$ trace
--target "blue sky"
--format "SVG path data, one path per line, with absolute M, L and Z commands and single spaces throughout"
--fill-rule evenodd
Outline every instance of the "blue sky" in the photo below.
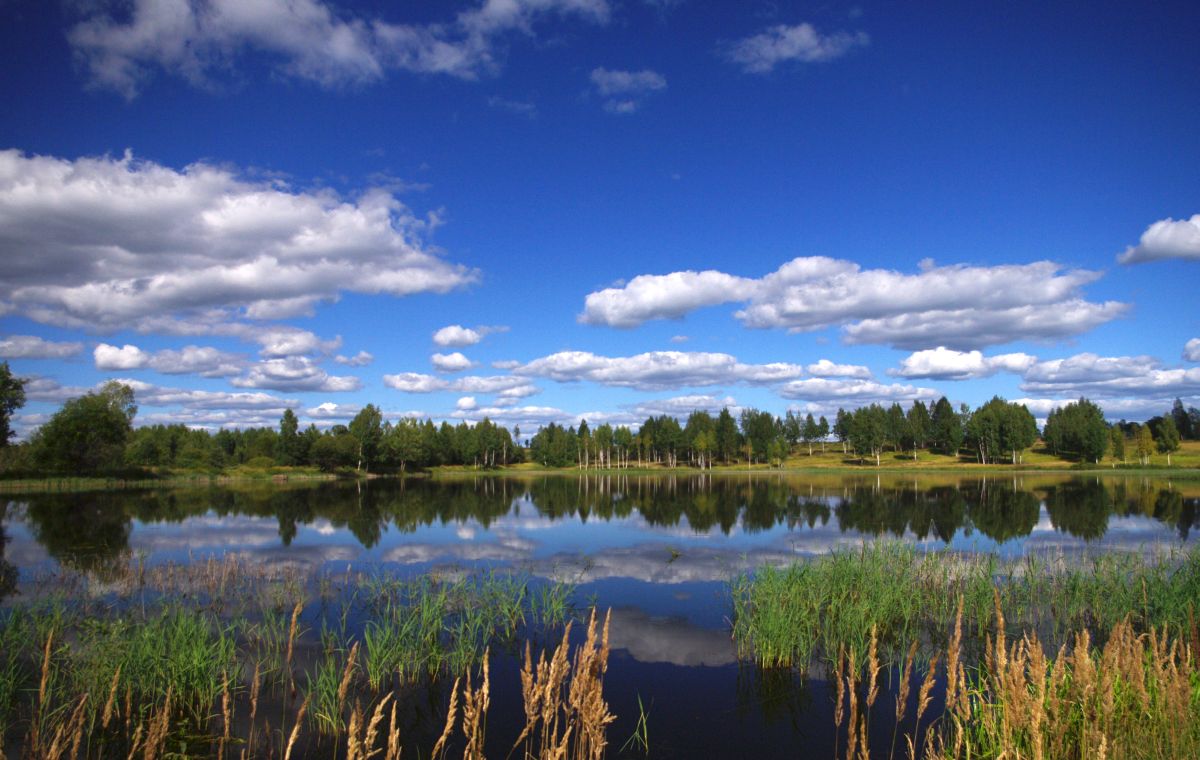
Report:
M 651 414 L 746 406 L 831 414 L 839 407 L 940 397 L 976 405 L 996 394 L 1026 401 L 1036 415 L 1085 394 L 1115 418 L 1146 419 L 1179 398 L 1200 407 L 1200 52 L 1195 4 L 924 3 L 850 5 L 559 0 L 382 3 L 321 0 L 138 0 L 134 2 L 0 0 L 0 357 L 30 383 L 18 430 L 34 428 L 65 399 L 115 377 L 135 386 L 143 423 L 176 421 L 206 427 L 276 424 L 284 407 L 321 426 L 346 420 L 368 402 L 390 414 L 473 420 L 486 416 L 528 433 L 547 421 L 636 423 Z

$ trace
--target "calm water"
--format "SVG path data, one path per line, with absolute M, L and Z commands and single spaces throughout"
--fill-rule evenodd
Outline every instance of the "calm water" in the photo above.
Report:
M 539 577 L 575 580 L 580 601 L 613 608 L 613 657 L 605 691 L 620 720 L 611 733 L 618 747 L 632 731 L 639 695 L 650 712 L 651 752 L 657 756 L 794 756 L 801 745 L 813 756 L 829 756 L 832 740 L 825 682 L 738 665 L 729 633 L 728 580 L 735 572 L 768 563 L 780 564 L 881 538 L 906 541 L 924 548 L 1018 556 L 1028 553 L 1155 552 L 1196 545 L 1200 524 L 1200 483 L 1159 480 L 1025 476 L 978 479 L 923 477 L 682 476 L 618 477 L 465 478 L 447 481 L 379 480 L 366 483 L 246 484 L 225 487 L 7 496 L 0 504 L 4 535 L 0 568 L 20 586 L 60 565 L 103 575 L 132 555 L 154 562 L 200 559 L 233 552 L 247 559 L 320 570 L 344 570 L 347 564 L 403 574 L 476 568 L 510 568 Z

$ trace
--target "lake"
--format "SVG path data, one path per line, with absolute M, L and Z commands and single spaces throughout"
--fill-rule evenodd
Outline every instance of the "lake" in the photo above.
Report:
M 3 500 L 3 562 L 16 587 L 5 604 L 37 595 L 40 580 L 65 569 L 104 581 L 136 559 L 149 566 L 235 555 L 246 562 L 291 568 L 310 576 L 354 570 L 400 576 L 434 573 L 448 578 L 482 568 L 574 583 L 576 604 L 612 608 L 612 656 L 604 692 L 619 720 L 610 731 L 614 757 L 645 709 L 653 757 L 737 756 L 794 757 L 800 745 L 815 757 L 833 753 L 828 683 L 792 670 L 763 670 L 740 660 L 730 634 L 730 578 L 763 565 L 784 565 L 881 540 L 909 543 L 920 550 L 1072 558 L 1113 551 L 1157 555 L 1195 546 L 1200 525 L 1200 481 L 1031 474 L 966 478 L 954 476 L 737 474 L 676 476 L 490 476 L 348 482 L 236 483 L 221 486 L 6 495 Z M 515 707 L 498 707 L 494 724 L 520 720 Z M 498 669 L 500 687 L 513 688 L 516 670 Z M 891 728 L 878 727 L 885 745 Z

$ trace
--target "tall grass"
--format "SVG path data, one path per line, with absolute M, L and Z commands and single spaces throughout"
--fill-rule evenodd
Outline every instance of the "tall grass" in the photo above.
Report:
M 1138 556 L 1107 554 L 1078 559 L 1029 557 L 1006 563 L 991 555 L 967 556 L 946 551 L 926 553 L 899 543 L 874 543 L 855 551 L 842 551 L 784 568 L 765 567 L 732 579 L 733 632 L 740 654 L 767 667 L 804 666 L 818 658 L 832 662 L 839 650 L 851 651 L 862 664 L 867 653 L 872 629 L 877 630 L 880 655 L 890 667 L 898 664 L 913 639 L 933 644 L 945 642 L 944 624 L 955 617 L 955 599 L 963 598 L 964 623 L 971 638 L 978 640 L 992 632 L 993 597 L 998 595 L 1005 616 L 1055 643 L 1080 628 L 1102 636 L 1128 617 L 1137 628 L 1185 626 L 1200 602 L 1200 550 L 1146 560 Z M 934 651 L 925 645 L 917 658 L 925 662 Z
M 960 597 L 956 622 L 945 649 L 934 656 L 921 682 L 911 725 L 907 721 L 914 671 L 911 656 L 903 667 L 895 713 L 896 727 L 905 726 L 903 756 L 950 760 L 962 758 L 1126 758 L 1154 760 L 1200 757 L 1200 668 L 1195 647 L 1200 641 L 1196 627 L 1174 629 L 1154 627 L 1140 634 L 1130 620 L 1120 621 L 1108 632 L 1106 644 L 1097 647 L 1087 629 L 1078 631 L 1052 655 L 1033 632 L 1010 638 L 998 593 L 994 597 L 994 638 L 988 634 L 982 660 L 973 666 L 964 660 L 963 602 Z M 864 674 L 852 654 L 837 656 L 835 721 L 839 739 L 845 726 L 845 758 L 871 757 L 867 741 L 870 709 L 876 699 L 875 682 L 880 662 L 869 653 Z M 943 707 L 939 715 L 929 715 L 933 687 L 936 680 L 944 680 Z M 888 756 L 896 756 L 895 733 Z
M 471 574 L 455 580 L 426 576 L 406 580 L 349 573 L 305 583 L 294 574 L 269 572 L 233 560 L 153 567 L 131 562 L 125 576 L 108 579 L 102 588 L 89 588 L 90 580 L 65 573 L 57 583 L 43 578 L 25 601 L 0 611 L 0 757 L 161 757 L 167 754 L 274 756 L 347 753 L 348 757 L 396 756 L 400 749 L 395 702 L 406 691 L 441 693 L 439 681 L 487 667 L 487 648 L 498 645 L 517 653 L 520 643 L 561 631 L 558 621 L 571 614 L 572 588 L 494 572 Z M 486 701 L 471 708 L 486 714 Z

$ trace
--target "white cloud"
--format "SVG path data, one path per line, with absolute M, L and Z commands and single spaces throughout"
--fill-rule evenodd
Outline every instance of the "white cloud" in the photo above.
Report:
M 430 360 L 435 369 L 441 372 L 450 373 L 464 371 L 477 365 L 460 352 L 453 352 L 448 354 L 436 353 L 431 355 Z
M 531 361 L 513 370 L 514 374 L 549 378 L 561 382 L 589 381 L 610 386 L 636 388 L 646 390 L 660 390 L 691 386 L 702 386 L 741 382 L 759 385 L 771 384 L 800 376 L 804 369 L 797 365 L 778 363 L 753 365 L 740 363 L 731 355 L 720 353 L 665 351 L 649 352 L 627 357 L 607 357 L 581 351 L 563 351 Z
M 302 356 L 262 360 L 251 366 L 244 375 L 230 380 L 233 386 L 247 388 L 258 388 L 285 391 L 310 391 L 343 392 L 356 391 L 362 387 L 358 378 L 353 376 L 336 376 L 330 375 L 312 360 Z
M 341 404 L 334 402 L 324 402 L 316 406 L 305 409 L 304 413 L 307 418 L 323 421 L 349 421 L 362 410 L 360 406 L 354 405 Z
M 1137 246 L 1131 246 L 1118 256 L 1118 261 L 1123 264 L 1133 264 L 1171 258 L 1200 261 L 1200 213 L 1185 220 L 1177 220 L 1170 218 L 1153 223 L 1144 231 Z
M 680 318 L 696 308 L 743 301 L 746 305 L 734 315 L 749 327 L 808 331 L 841 325 L 848 343 L 881 343 L 915 350 L 941 345 L 953 349 L 970 349 L 1022 339 L 1050 340 L 1079 334 L 1126 313 L 1128 306 L 1120 302 L 1092 303 L 1081 298 L 1081 289 L 1102 275 L 1089 270 L 1067 270 L 1048 260 L 1024 265 L 969 266 L 963 265 L 938 266 L 926 261 L 916 275 L 887 270 L 864 270 L 854 262 L 823 257 L 799 257 L 760 279 L 751 279 L 713 271 L 637 276 L 626 285 L 588 294 L 580 322 L 618 327 L 633 327 L 652 319 Z
M 725 52 L 729 60 L 741 66 L 744 71 L 752 73 L 768 73 L 781 63 L 792 61 L 807 63 L 827 61 L 841 57 L 855 48 L 869 45 L 869 37 L 865 32 L 821 34 L 811 24 L 802 23 L 794 26 L 780 25 L 771 27 L 756 35 L 742 39 L 728 46 Z
M 940 347 L 914 352 L 903 360 L 899 369 L 887 371 L 889 375 L 907 378 L 927 378 L 947 380 L 963 380 L 988 377 L 1000 371 L 1019 373 L 1025 372 L 1037 362 L 1037 357 L 1022 353 L 1013 353 L 986 357 L 979 351 L 963 352 Z
M 816 377 L 846 377 L 867 379 L 871 377 L 871 371 L 866 366 L 858 365 L 838 364 L 823 358 L 817 362 L 806 366 L 807 373 Z
M 83 344 L 78 342 L 58 342 L 48 341 L 37 336 L 19 335 L 11 335 L 6 338 L 0 339 L 0 358 L 9 359 L 32 359 L 65 358 L 76 355 L 83 350 Z
M 449 379 L 421 373 L 407 372 L 403 373 L 383 375 L 384 384 L 396 390 L 411 393 L 429 393 L 446 391 L 464 393 L 491 394 L 502 394 L 509 398 L 526 396 L 535 394 L 539 390 L 524 378 L 513 376 L 471 376 Z
M 626 408 L 640 422 L 647 417 L 672 416 L 684 421 L 694 411 L 705 411 L 715 415 L 723 408 L 729 408 L 734 415 L 738 414 L 741 408 L 732 396 L 717 397 L 710 395 L 694 394 L 662 399 L 644 400 Z
M 1102 357 L 1092 353 L 1082 353 L 1071 357 L 1036 363 L 1025 374 L 1021 389 L 1025 392 L 1051 394 L 1072 398 L 1083 396 L 1091 398 L 1119 398 L 1123 397 L 1168 398 L 1200 394 L 1200 368 L 1184 369 L 1180 368 L 1164 369 L 1158 360 L 1149 356 Z
M 685 335 L 675 335 L 670 338 L 670 343 L 681 344 L 686 342 L 689 340 L 689 336 Z
M 400 296 L 421 292 L 444 292 L 476 281 L 476 271 L 443 261 L 420 241 L 430 227 L 387 192 L 373 189 L 350 201 L 328 192 L 294 192 L 281 185 L 245 181 L 226 169 L 196 163 L 180 171 L 129 156 L 65 160 L 0 150 L 0 297 L 26 316 L 42 322 L 94 330 L 109 330 L 175 321 L 184 326 L 205 326 L 210 332 L 220 316 L 227 320 L 248 303 L 253 314 L 290 313 L 319 299 L 335 300 L 342 291 Z
M 1162 397 L 1137 397 L 1105 398 L 1098 401 L 1093 400 L 1102 410 L 1106 419 L 1113 421 L 1122 419 L 1138 421 L 1162 414 L 1170 409 L 1175 396 Z M 1053 398 L 1022 398 L 1014 399 L 1015 403 L 1024 404 L 1039 420 L 1039 424 L 1044 425 L 1044 420 L 1050 411 L 1078 401 L 1079 395 Z
M 1200 362 L 1200 338 L 1193 338 L 1187 342 L 1184 349 L 1183 358 L 1192 362 Z
M 484 334 L 477 330 L 457 325 L 449 325 L 434 332 L 432 338 L 434 343 L 443 347 L 464 347 L 477 344 L 483 339 Z
M 597 67 L 590 73 L 590 80 L 602 100 L 604 109 L 612 113 L 631 113 L 636 111 L 647 97 L 656 92 L 666 89 L 667 85 L 666 79 L 660 74 L 649 69 L 638 71 L 614 70 Z
M 153 353 L 148 363 L 148 367 L 165 374 L 196 374 L 206 377 L 217 377 L 233 375 L 241 371 L 245 363 L 241 356 L 224 352 L 212 347 L 189 345 L 179 350 L 164 350 Z
M 476 398 L 472 396 L 465 396 L 458 399 L 456 403 L 456 410 L 461 411 L 470 411 L 478 408 L 478 404 Z
M 453 21 L 420 25 L 397 24 L 353 13 L 321 0 L 136 0 L 126 18 L 116 18 L 101 5 L 67 34 L 72 47 L 88 67 L 94 83 L 132 98 L 156 67 L 181 76 L 198 86 L 211 86 L 211 73 L 229 69 L 241 53 L 251 49 L 268 55 L 280 73 L 328 87 L 378 81 L 390 70 L 443 74 L 469 79 L 498 70 L 499 38 L 514 31 L 532 37 L 534 22 L 551 15 L 571 16 L 595 23 L 605 23 L 610 15 L 607 0 L 491 0 L 459 13 Z
M 125 370 L 143 368 L 148 364 L 150 356 L 135 345 L 126 344 L 122 347 L 101 343 L 95 347 L 93 352 L 95 367 L 100 370 Z
M 488 335 L 508 332 L 509 327 L 501 325 L 485 325 L 468 328 L 456 324 L 441 328 L 433 333 L 432 339 L 435 344 L 442 347 L 455 347 L 459 348 L 478 344 Z
M 755 281 L 711 270 L 701 272 L 689 271 L 676 272 L 665 275 L 639 275 L 625 285 L 591 293 L 586 297 L 584 309 L 578 320 L 582 323 L 615 327 L 635 327 L 647 321 L 657 319 L 677 319 L 698 308 L 747 299 L 753 290 Z
M 783 398 L 795 400 L 853 402 L 857 405 L 864 405 L 872 403 L 890 403 L 896 401 L 908 401 L 936 399 L 942 395 L 934 389 L 898 384 L 882 384 L 874 381 L 860 379 L 834 380 L 822 378 L 810 378 L 790 382 L 783 385 L 777 391 Z
M 196 374 L 206 377 L 218 377 L 234 375 L 242 371 L 245 363 L 241 356 L 221 351 L 215 348 L 190 345 L 178 350 L 167 349 L 152 353 L 146 352 L 136 346 L 127 344 L 120 348 L 101 342 L 93 351 L 96 368 L 100 370 L 125 370 L 149 368 L 165 374 Z
M 366 366 L 373 362 L 374 356 L 370 353 L 364 350 L 360 350 L 355 356 L 349 357 L 342 355 L 338 355 L 333 358 L 335 362 L 342 365 L 354 367 L 361 367 Z
M 161 386 L 130 378 L 115 378 L 119 382 L 129 385 L 134 391 L 137 403 L 142 407 L 181 407 L 188 410 L 230 410 L 253 411 L 281 415 L 284 409 L 298 405 L 296 400 L 282 398 L 265 393 L 212 391 L 185 389 Z M 52 378 L 34 376 L 26 384 L 26 396 L 30 400 L 60 403 L 98 389 L 99 385 L 92 387 L 63 386 Z

